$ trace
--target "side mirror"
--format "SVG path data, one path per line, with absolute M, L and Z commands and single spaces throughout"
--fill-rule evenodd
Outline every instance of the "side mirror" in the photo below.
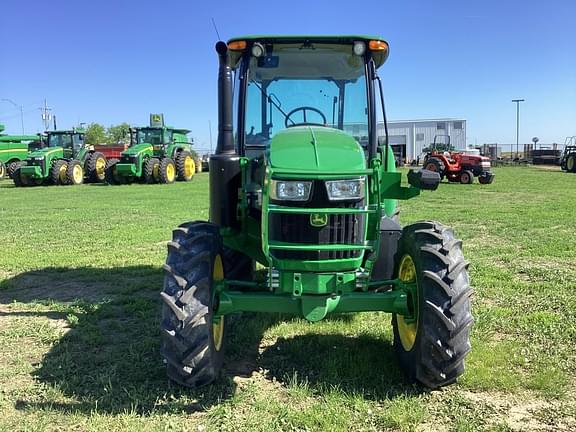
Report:
M 436 190 L 441 180 L 440 175 L 438 172 L 427 170 L 422 168 L 417 170 L 410 170 L 407 175 L 409 184 L 414 187 L 423 190 Z

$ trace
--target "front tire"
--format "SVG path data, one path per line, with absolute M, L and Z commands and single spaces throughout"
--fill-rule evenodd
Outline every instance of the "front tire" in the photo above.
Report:
M 66 172 L 66 184 L 71 185 L 79 185 L 83 183 L 84 179 L 84 171 L 81 162 L 77 160 L 70 160 L 67 167 Z
M 144 179 L 145 183 L 150 184 L 157 183 L 159 180 L 159 174 L 160 160 L 157 158 L 149 158 L 144 165 Z
M 183 181 L 188 181 L 192 180 L 194 175 L 196 172 L 196 165 L 194 160 L 190 152 L 184 150 L 179 153 L 176 158 L 176 165 L 178 177 L 178 180 Z
M 468 264 L 463 257 L 460 240 L 456 239 L 452 229 L 437 223 L 425 221 L 404 227 L 399 243 L 397 258 L 396 274 L 403 282 L 416 282 L 414 320 L 411 322 L 400 315 L 394 314 L 392 320 L 394 336 L 394 345 L 400 365 L 409 379 L 418 381 L 428 388 L 436 388 L 453 383 L 464 371 L 464 360 L 471 348 L 469 338 L 470 328 L 473 321 L 469 298 L 472 292 L 467 271 Z
M 162 341 L 161 354 L 167 367 L 168 377 L 179 384 L 189 387 L 197 387 L 209 384 L 217 378 L 222 367 L 225 337 L 225 321 L 223 316 L 217 320 L 214 315 L 218 303 L 214 291 L 214 281 L 224 279 L 222 243 L 217 226 L 204 222 L 194 222 L 181 225 L 173 231 L 172 241 L 168 242 L 168 256 L 164 268 L 166 272 L 162 294 L 163 303 L 161 327 L 162 333 Z
M 56 159 L 52 164 L 50 171 L 50 179 L 54 185 L 62 185 L 67 184 L 67 176 L 68 164 L 65 160 L 61 159 Z
M 14 161 L 16 162 L 12 162 L 7 165 L 7 175 L 11 178 L 13 178 L 15 171 L 21 166 L 25 164 L 25 162 L 21 161 Z
M 0 161 L 0 180 L 4 179 L 5 178 L 7 174 L 7 170 L 6 166 L 3 161 Z
M 106 182 L 112 185 L 118 185 L 125 184 L 126 182 L 125 178 L 117 174 L 116 166 L 120 159 L 113 158 L 106 160 L 105 175 Z
M 87 160 L 85 165 L 87 174 L 90 182 L 97 183 L 101 183 L 105 181 L 106 167 L 106 158 L 101 152 L 95 152 L 90 154 Z
M 472 184 L 474 179 L 474 176 L 472 172 L 468 170 L 463 170 L 460 175 L 460 183 L 463 184 Z
M 572 154 L 568 156 L 566 160 L 566 171 L 569 172 L 575 173 L 576 171 L 576 155 Z
M 160 183 L 171 184 L 176 180 L 176 168 L 174 162 L 171 158 L 163 158 L 160 162 L 159 173 L 159 177 Z

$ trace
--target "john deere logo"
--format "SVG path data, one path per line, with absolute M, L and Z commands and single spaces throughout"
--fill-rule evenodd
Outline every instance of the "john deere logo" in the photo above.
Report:
M 328 215 L 326 214 L 312 213 L 314 214 L 310 214 L 310 224 L 315 227 L 322 227 L 326 225 L 327 225 L 328 219 Z
M 161 116 L 157 115 L 153 115 L 152 117 L 152 121 L 155 122 L 161 122 Z

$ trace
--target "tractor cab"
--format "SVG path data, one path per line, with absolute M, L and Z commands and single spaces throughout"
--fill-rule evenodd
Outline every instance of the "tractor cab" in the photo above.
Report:
M 84 131 L 73 130 L 69 131 L 46 131 L 47 137 L 46 139 L 48 148 L 54 148 L 59 147 L 63 149 L 64 153 L 64 158 L 74 158 L 85 148 L 84 135 Z

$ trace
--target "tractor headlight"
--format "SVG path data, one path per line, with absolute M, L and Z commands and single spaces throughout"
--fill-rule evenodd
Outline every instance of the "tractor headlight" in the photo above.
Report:
M 325 183 L 329 199 L 333 201 L 342 200 L 360 199 L 364 197 L 365 181 L 364 177 L 357 179 L 326 181 Z
M 271 180 L 271 188 L 270 195 L 272 199 L 276 200 L 299 201 L 308 201 L 310 194 L 312 181 L 293 181 L 275 180 Z

